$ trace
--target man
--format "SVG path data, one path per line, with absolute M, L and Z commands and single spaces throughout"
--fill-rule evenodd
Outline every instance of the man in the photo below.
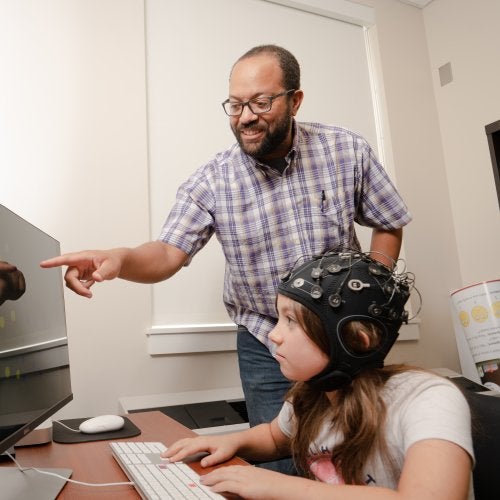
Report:
M 169 278 L 190 261 L 215 233 L 222 247 L 226 261 L 224 301 L 231 319 L 238 325 L 237 342 L 241 378 L 251 425 L 272 420 L 278 413 L 289 385 L 273 356 L 268 334 L 276 323 L 275 298 L 280 276 L 291 268 L 298 259 L 334 249 L 359 249 L 353 221 L 373 227 L 371 246 L 374 256 L 390 267 L 398 257 L 402 238 L 402 227 L 411 220 L 405 205 L 364 139 L 342 128 L 296 122 L 294 118 L 305 96 L 300 88 L 300 70 L 298 62 L 290 52 L 278 46 L 269 45 L 252 48 L 235 63 L 230 74 L 229 97 L 223 104 L 237 143 L 200 168 L 179 188 L 176 201 L 158 240 L 132 249 L 126 248 L 69 254 L 42 262 L 44 268 L 67 264 L 66 280 L 68 287 L 83 296 L 91 297 L 90 287 L 95 283 L 118 277 L 136 282 L 155 283 Z M 286 472 L 288 468 L 273 464 L 267 467 Z

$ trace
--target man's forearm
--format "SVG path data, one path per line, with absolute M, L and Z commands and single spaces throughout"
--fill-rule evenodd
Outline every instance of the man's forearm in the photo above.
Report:
M 373 229 L 370 250 L 372 252 L 371 257 L 381 262 L 392 269 L 398 259 L 401 247 L 403 234 L 403 228 L 392 230 Z
M 152 241 L 131 249 L 115 249 L 115 251 L 121 253 L 122 264 L 119 277 L 131 281 L 143 283 L 156 283 L 169 278 L 177 272 L 184 264 L 188 260 L 188 255 L 173 246 L 165 244 L 159 241 Z

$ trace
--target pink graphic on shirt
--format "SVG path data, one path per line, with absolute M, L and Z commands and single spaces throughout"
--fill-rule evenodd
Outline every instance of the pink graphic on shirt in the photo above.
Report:
M 311 471 L 317 480 L 329 484 L 345 484 L 340 472 L 339 473 L 331 460 L 331 455 L 327 454 L 319 454 L 321 455 L 312 456 L 309 460 L 309 466 Z

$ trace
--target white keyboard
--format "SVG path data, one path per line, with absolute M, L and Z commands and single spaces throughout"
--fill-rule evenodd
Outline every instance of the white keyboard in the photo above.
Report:
M 128 477 L 134 484 L 136 489 L 142 498 L 149 500 L 158 499 L 223 499 L 224 497 L 211 491 L 200 483 L 198 474 L 186 464 L 181 462 L 171 463 L 161 459 L 160 453 L 167 449 L 161 442 L 129 442 L 117 441 L 110 443 L 113 455 Z

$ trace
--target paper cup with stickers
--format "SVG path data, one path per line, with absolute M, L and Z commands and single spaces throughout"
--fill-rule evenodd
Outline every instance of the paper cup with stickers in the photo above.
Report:
M 468 376 L 464 369 L 464 362 L 467 363 L 467 357 L 471 358 L 481 383 L 493 389 L 500 390 L 500 279 L 477 283 L 455 291 L 451 293 L 452 311 L 454 315 L 454 321 L 461 364 L 465 376 Z M 469 353 L 461 352 L 461 345 L 468 347 Z M 461 343 L 465 338 L 465 343 Z

